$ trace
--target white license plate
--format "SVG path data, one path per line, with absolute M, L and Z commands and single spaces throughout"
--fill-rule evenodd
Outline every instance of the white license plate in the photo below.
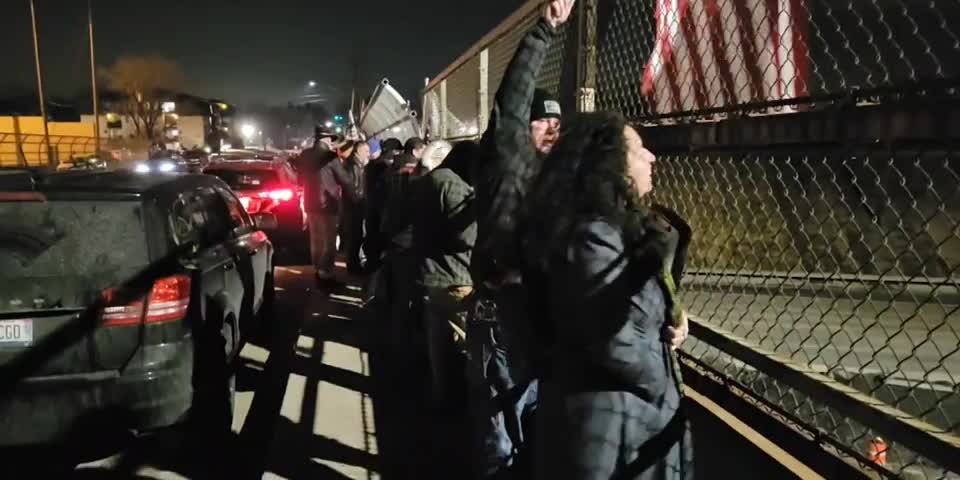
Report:
M 25 320 L 8 320 L 0 321 L 0 346 L 30 345 L 33 341 L 33 319 L 27 319 Z

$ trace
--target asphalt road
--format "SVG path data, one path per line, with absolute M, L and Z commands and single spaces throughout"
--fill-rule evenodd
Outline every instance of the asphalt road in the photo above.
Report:
M 85 479 L 114 478 L 183 479 L 201 478 L 272 479 L 463 478 L 467 449 L 451 449 L 451 445 L 466 446 L 462 414 L 433 412 L 427 405 L 425 367 L 417 358 L 400 365 L 380 359 L 377 354 L 378 322 L 362 313 L 357 285 L 330 293 L 316 289 L 309 267 L 282 267 L 277 269 L 277 309 L 269 338 L 245 345 L 241 354 L 234 412 L 233 436 L 227 445 L 212 445 L 209 453 L 186 452 L 181 432 L 173 430 L 140 438 L 119 440 L 109 455 L 80 465 L 68 478 Z
M 690 312 L 741 337 L 755 342 L 768 349 L 787 356 L 798 362 L 824 368 L 840 365 L 847 371 L 871 374 L 893 374 L 893 381 L 915 382 L 923 380 L 935 387 L 953 388 L 960 379 L 960 310 L 957 304 L 927 303 L 889 300 L 877 301 L 792 295 L 730 293 L 690 289 L 683 294 L 683 302 Z

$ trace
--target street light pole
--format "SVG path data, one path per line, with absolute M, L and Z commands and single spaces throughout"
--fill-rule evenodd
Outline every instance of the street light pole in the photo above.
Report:
M 47 150 L 48 164 L 53 164 L 53 158 L 50 143 L 45 103 L 39 53 L 38 36 L 34 0 L 29 0 L 30 6 L 32 25 L 34 51 L 38 90 L 39 101 L 44 130 L 44 137 Z
M 88 25 L 89 41 L 91 78 L 93 101 L 93 107 L 95 134 L 96 148 L 95 154 L 99 157 L 101 150 L 101 146 L 99 107 L 97 83 L 95 65 L 94 32 L 94 27 L 92 13 L 92 0 L 88 0 Z

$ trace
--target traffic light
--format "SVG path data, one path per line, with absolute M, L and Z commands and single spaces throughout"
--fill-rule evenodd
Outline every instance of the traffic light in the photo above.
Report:
M 344 119 L 342 115 L 335 115 L 334 118 L 334 122 L 337 124 L 342 124 Z

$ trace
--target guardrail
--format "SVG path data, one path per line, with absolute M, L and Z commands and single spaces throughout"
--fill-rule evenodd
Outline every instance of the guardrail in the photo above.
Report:
M 918 301 L 922 299 L 934 299 L 943 304 L 960 304 L 960 277 L 908 277 L 900 275 L 844 274 L 834 273 L 800 273 L 697 269 L 692 269 L 685 273 L 685 284 L 688 289 L 743 293 L 756 293 L 761 292 L 780 295 L 799 295 L 881 301 Z
M 862 392 L 821 372 L 788 359 L 694 316 L 691 320 L 691 334 L 701 341 L 740 361 L 781 385 L 787 386 L 803 392 L 811 398 L 830 406 L 834 412 L 869 428 L 862 429 L 865 434 L 879 434 L 888 439 L 896 439 L 896 445 L 918 452 L 938 465 L 954 472 L 960 472 L 960 456 L 956 455 L 960 447 L 960 436 L 921 420 L 912 413 L 902 411 L 867 393 Z M 695 356 L 687 355 L 688 361 L 697 361 Z M 829 441 L 842 446 L 845 442 Z
M 47 150 L 47 141 L 43 135 L 8 132 L 0 132 L 0 167 L 27 167 L 55 165 L 74 157 L 96 154 L 96 139 L 92 137 L 49 135 L 49 141 L 50 151 Z

